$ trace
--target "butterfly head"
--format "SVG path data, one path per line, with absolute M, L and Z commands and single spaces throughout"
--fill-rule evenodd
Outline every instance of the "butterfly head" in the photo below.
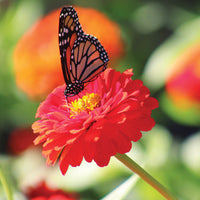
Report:
M 76 95 L 80 93 L 84 88 L 84 83 L 77 81 L 75 83 L 71 83 L 67 84 L 66 88 L 64 92 L 64 95 L 67 97 L 71 97 Z

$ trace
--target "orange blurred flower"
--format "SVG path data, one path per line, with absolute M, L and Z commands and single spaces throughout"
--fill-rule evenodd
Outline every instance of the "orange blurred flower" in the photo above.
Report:
M 58 25 L 59 19 L 60 9 L 59 9 L 52 12 L 40 20 L 31 27 L 23 36 L 18 43 L 14 51 L 14 69 L 16 78 L 16 82 L 19 88 L 20 88 L 32 99 L 42 99 L 56 87 L 64 83 L 63 75 L 62 75 L 60 59 L 58 41 Z M 99 11 L 91 8 L 87 8 L 75 7 L 79 17 L 80 22 L 84 31 L 88 34 L 93 35 L 98 38 L 108 53 L 111 63 L 115 61 L 117 57 L 118 58 L 123 55 L 124 51 L 123 43 L 121 37 L 120 30 L 117 24 L 109 19 L 108 17 Z
M 182 54 L 176 61 L 171 69 L 172 69 L 166 83 L 166 90 L 168 95 L 178 107 L 180 107 L 183 109 L 188 109 L 195 106 L 195 107 L 200 105 L 200 45 L 195 44 Z

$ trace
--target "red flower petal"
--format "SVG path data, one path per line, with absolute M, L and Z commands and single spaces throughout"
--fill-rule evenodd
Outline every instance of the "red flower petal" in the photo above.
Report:
M 75 167 L 80 165 L 83 158 L 83 143 L 81 139 L 78 140 L 71 144 L 67 145 L 66 146 L 64 149 L 60 158 L 60 163 L 59 161 L 61 171 L 63 175 L 65 174 L 69 166 L 70 165 Z

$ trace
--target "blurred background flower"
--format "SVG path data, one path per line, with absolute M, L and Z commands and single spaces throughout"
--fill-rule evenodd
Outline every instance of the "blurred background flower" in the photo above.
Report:
M 200 1 L 156 0 L 152 1 L 126 0 L 97 0 L 61 0 L 57 1 L 49 0 L 20 0 L 16 1 L 6 0 L 0 0 L 0 121 L 0 165 L 4 169 L 6 176 L 13 188 L 15 199 L 26 199 L 21 191 L 27 186 L 35 184 L 40 181 L 51 182 L 55 188 L 62 188 L 66 190 L 79 191 L 81 199 L 100 199 L 129 177 L 132 174 L 115 160 L 111 159 L 109 166 L 102 168 L 92 165 L 85 165 L 75 168 L 70 168 L 65 177 L 61 175 L 57 165 L 52 168 L 47 168 L 39 148 L 29 148 L 15 156 L 8 154 L 8 142 L 14 130 L 29 127 L 35 121 L 34 117 L 39 103 L 33 100 L 42 98 L 54 88 L 53 84 L 63 83 L 60 64 L 58 47 L 52 46 L 57 44 L 57 27 L 53 27 L 53 23 L 48 25 L 48 30 L 36 29 L 37 24 L 49 19 L 48 16 L 52 16 L 63 6 L 72 4 L 78 7 L 80 14 L 80 20 L 86 33 L 93 34 L 98 37 L 108 52 L 111 60 L 110 66 L 117 66 L 117 70 L 123 71 L 129 68 L 133 68 L 134 78 L 142 79 L 144 83 L 150 90 L 152 95 L 158 99 L 160 107 L 153 112 L 153 117 L 156 121 L 156 127 L 142 137 L 140 141 L 134 145 L 134 149 L 130 152 L 130 156 L 142 165 L 154 176 L 173 192 L 179 199 L 190 200 L 192 195 L 192 200 L 200 200 L 199 190 L 200 184 L 199 159 L 199 126 L 200 122 L 199 111 L 199 53 L 200 31 L 199 15 Z M 139 180 L 127 195 L 126 199 L 136 199 L 163 200 L 161 196 L 146 184 Z M 18 46 L 24 39 L 27 39 L 24 49 L 16 53 Z M 6 199 L 2 188 L 0 185 L 0 199 Z M 55 73 L 55 79 L 48 80 L 51 73 Z M 85 21 L 85 9 L 89 18 L 88 24 Z M 45 36 L 48 32 L 48 38 L 41 35 L 43 30 Z M 31 31 L 42 36 L 31 35 Z M 19 77 L 16 85 L 16 77 L 17 71 Z M 93 20 L 98 20 L 97 24 L 93 25 Z M 19 136 L 17 140 L 23 139 L 18 131 Z M 21 81 L 24 88 L 18 86 Z M 58 19 L 54 19 L 54 23 L 58 23 Z M 17 58 L 13 61 L 13 53 Z M 16 59 L 18 59 L 18 67 L 16 67 Z M 41 89 L 47 92 L 41 94 Z M 90 22 L 95 29 L 89 26 Z M 55 40 L 52 35 L 56 34 Z
M 32 187 L 27 188 L 25 192 L 27 197 L 31 200 L 79 200 L 78 195 L 73 194 L 68 192 L 68 193 L 60 189 L 54 188 L 53 188 L 49 186 L 44 182 L 41 182 L 36 185 Z
M 30 148 L 31 148 L 35 147 L 33 143 L 33 142 L 36 137 L 36 135 L 34 135 L 32 129 L 29 127 L 30 128 L 22 127 L 14 129 L 11 133 L 8 139 L 8 152 L 14 155 L 17 155 L 21 153 Z
M 195 125 L 199 126 L 200 120 L 200 93 L 199 95 L 200 87 L 200 29 L 195 27 L 200 27 L 200 18 L 195 18 L 195 19 L 181 25 L 170 38 L 161 45 L 150 57 L 145 69 L 144 78 L 149 86 L 156 91 L 164 86 L 165 88 L 163 95 L 161 104 L 166 113 L 174 120 L 175 120 L 179 123 L 184 124 Z

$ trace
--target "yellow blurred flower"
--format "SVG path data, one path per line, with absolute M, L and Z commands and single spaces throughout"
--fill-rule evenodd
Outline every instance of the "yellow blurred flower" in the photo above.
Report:
M 59 9 L 52 12 L 34 24 L 23 36 L 19 41 L 14 51 L 14 71 L 15 73 L 17 86 L 25 92 L 31 99 L 40 100 L 42 99 L 56 87 L 64 83 L 61 67 L 59 51 L 58 40 L 58 25 L 59 19 L 60 9 Z M 124 51 L 123 41 L 122 40 L 119 27 L 116 23 L 112 21 L 105 15 L 99 11 L 91 8 L 87 8 L 75 7 L 79 17 L 80 22 L 85 33 L 93 35 L 98 38 L 108 53 L 111 65 L 118 58 L 123 55 Z

